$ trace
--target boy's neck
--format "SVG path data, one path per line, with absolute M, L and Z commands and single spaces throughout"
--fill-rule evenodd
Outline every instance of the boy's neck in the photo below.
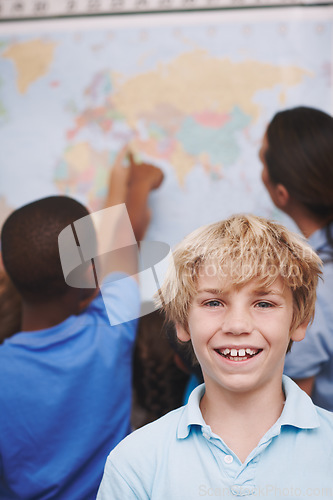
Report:
M 226 392 L 218 396 L 208 390 L 206 385 L 206 392 L 201 401 L 200 408 L 205 422 L 211 427 L 212 431 L 220 437 L 233 452 L 237 455 L 241 462 L 244 462 L 252 450 L 256 448 L 260 440 L 279 418 L 282 412 L 285 399 L 281 384 L 270 391 L 265 390 L 265 395 L 258 391 L 252 394 L 231 394 Z

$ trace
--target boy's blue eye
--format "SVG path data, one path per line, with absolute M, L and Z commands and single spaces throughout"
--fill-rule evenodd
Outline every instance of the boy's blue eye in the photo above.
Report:
M 205 305 L 211 307 L 217 307 L 221 305 L 221 303 L 217 300 L 213 300 L 206 302 Z
M 263 301 L 262 301 L 258 303 L 257 302 L 257 306 L 259 306 L 261 308 L 266 308 L 273 307 L 273 305 L 271 303 Z

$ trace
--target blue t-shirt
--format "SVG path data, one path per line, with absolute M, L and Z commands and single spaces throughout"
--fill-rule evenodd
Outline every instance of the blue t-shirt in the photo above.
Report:
M 309 239 L 309 243 L 324 261 L 323 276 L 323 280 L 320 280 L 318 285 L 316 307 L 314 320 L 307 330 L 305 338 L 301 341 L 293 344 L 291 351 L 286 357 L 284 370 L 285 374 L 294 379 L 300 379 L 315 376 L 315 383 L 312 398 L 315 404 L 333 412 L 333 249 L 329 244 L 327 240 L 327 227 L 315 232 Z M 333 223 L 329 228 L 333 238 Z
M 313 405 L 311 399 L 291 380 L 284 375 L 283 384 L 286 400 L 281 416 L 262 438 L 243 464 L 220 437 L 213 433 L 202 417 L 199 404 L 205 389 L 204 383 L 193 390 L 187 405 L 171 412 L 158 420 L 139 429 L 123 440 L 110 454 L 107 461 L 97 500 L 193 500 L 201 498 L 282 498 L 333 498 L 333 414 Z
M 70 317 L 60 324 L 49 329 L 31 332 L 21 332 L 6 340 L 0 347 L 0 500 L 22 500 L 26 499 L 95 500 L 107 455 L 114 446 L 130 432 L 132 353 L 136 330 L 136 321 L 130 322 L 111 327 L 103 300 L 108 304 L 109 313 L 115 312 L 115 322 L 119 323 L 122 316 L 127 317 L 127 308 L 139 311 L 140 304 L 138 288 L 134 280 L 118 274 L 115 281 L 103 290 L 103 299 L 100 294 L 81 315 Z

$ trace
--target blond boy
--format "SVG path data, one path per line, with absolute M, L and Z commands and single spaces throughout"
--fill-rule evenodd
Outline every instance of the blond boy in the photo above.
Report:
M 187 405 L 172 412 L 130 435 L 112 451 L 108 458 L 97 500 L 123 499 L 190 500 L 203 497 L 224 497 L 305 498 L 310 496 L 333 497 L 333 414 L 314 406 L 310 398 L 288 378 L 282 375 L 285 355 L 292 342 L 302 340 L 308 324 L 313 317 L 318 277 L 320 273 L 320 259 L 304 241 L 280 225 L 258 217 L 241 215 L 199 229 L 190 235 L 174 250 L 174 263 L 162 288 L 167 317 L 175 323 L 178 340 L 193 351 L 201 367 L 205 383 L 194 390 Z

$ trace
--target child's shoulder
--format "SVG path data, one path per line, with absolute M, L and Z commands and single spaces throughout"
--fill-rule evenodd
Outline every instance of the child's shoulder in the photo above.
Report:
M 159 418 L 154 421 L 147 424 L 136 430 L 126 438 L 137 439 L 144 439 L 151 437 L 166 436 L 166 434 L 175 434 L 178 426 L 178 423 L 185 408 L 186 407 L 182 406 L 169 412 L 163 416 Z
M 283 386 L 286 397 L 284 409 L 278 422 L 288 431 L 282 433 L 285 439 L 292 443 L 296 432 L 299 437 L 298 442 L 298 446 L 309 447 L 323 450 L 322 456 L 329 456 L 331 453 L 331 444 L 333 437 L 333 413 L 315 405 L 310 397 L 291 379 L 283 374 Z
M 120 442 L 116 448 L 109 455 L 110 458 L 132 457 L 136 457 L 140 460 L 144 451 L 146 456 L 158 456 L 159 452 L 165 452 L 165 446 L 175 440 L 177 435 L 177 428 L 185 407 L 183 406 L 171 411 L 158 419 L 134 431 Z

